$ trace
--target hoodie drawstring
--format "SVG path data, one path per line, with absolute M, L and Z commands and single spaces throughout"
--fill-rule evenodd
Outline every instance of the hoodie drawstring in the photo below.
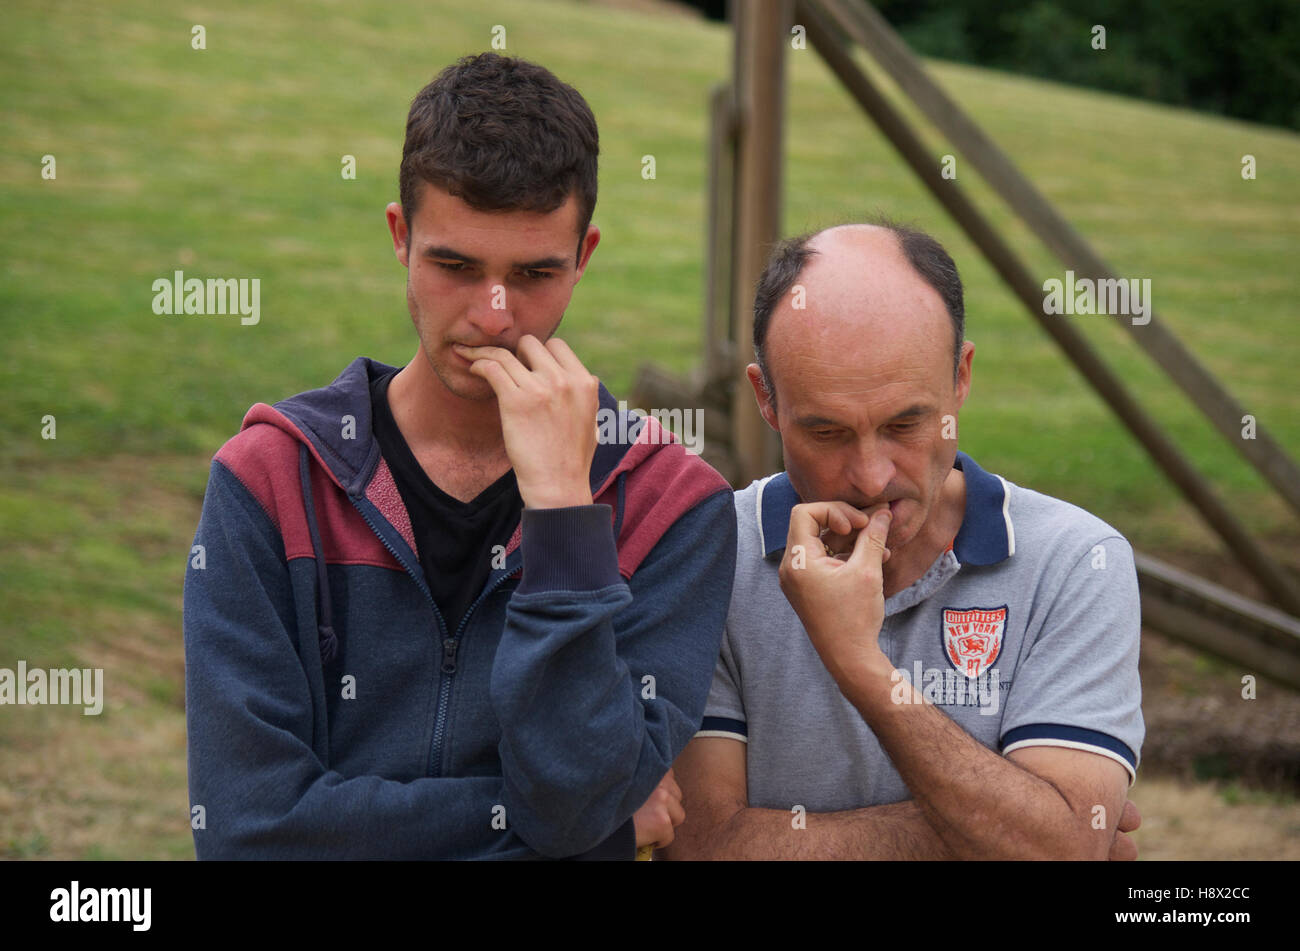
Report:
M 623 472 L 618 475 L 616 486 L 617 488 L 617 501 L 613 534 L 616 544 L 620 534 L 623 520 L 625 504 L 625 483 L 627 472 Z
M 305 512 L 314 554 L 318 581 L 317 590 L 318 638 L 323 665 L 331 663 L 338 654 L 338 640 L 332 624 L 332 612 L 327 573 L 327 567 L 319 532 L 310 484 L 309 467 L 309 450 L 305 444 L 300 444 L 299 466 Z

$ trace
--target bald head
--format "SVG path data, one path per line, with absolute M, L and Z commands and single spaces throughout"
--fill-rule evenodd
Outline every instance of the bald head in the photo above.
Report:
M 923 233 L 888 222 L 844 225 L 790 239 L 775 248 L 757 286 L 754 314 L 754 347 L 763 379 L 773 396 L 775 362 L 768 338 L 779 325 L 772 345 L 824 343 L 828 356 L 844 356 L 843 346 L 850 346 L 849 355 L 863 347 L 886 348 L 917 357 L 916 345 L 943 339 L 942 353 L 950 354 L 955 381 L 964 337 L 964 311 L 961 282 L 954 262 L 938 242 Z

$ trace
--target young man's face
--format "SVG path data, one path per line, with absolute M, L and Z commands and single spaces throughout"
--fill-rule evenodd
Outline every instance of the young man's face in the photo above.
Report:
M 590 225 L 578 248 L 578 204 L 574 193 L 554 212 L 476 211 L 459 198 L 426 182 L 421 185 L 417 207 L 408 229 L 399 204 L 388 205 L 387 217 L 397 259 L 408 268 L 407 303 L 425 356 L 438 379 L 453 395 L 474 401 L 495 399 L 490 384 L 469 372 L 470 362 L 453 350 L 451 345 L 498 346 L 514 351 L 521 336 L 530 333 L 543 342 L 554 333 L 599 238 L 599 229 Z

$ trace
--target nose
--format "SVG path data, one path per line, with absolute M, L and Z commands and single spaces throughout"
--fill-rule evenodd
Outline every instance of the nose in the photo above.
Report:
M 879 499 L 897 476 L 897 469 L 885 444 L 871 436 L 860 440 L 856 448 L 848 475 L 850 483 L 865 499 Z
M 495 338 L 509 330 L 514 323 L 511 305 L 504 284 L 485 282 L 482 288 L 476 290 L 468 315 L 469 322 L 486 337 Z

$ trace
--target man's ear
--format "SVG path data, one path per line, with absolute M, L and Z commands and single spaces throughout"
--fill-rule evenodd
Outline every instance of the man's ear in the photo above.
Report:
M 754 391 L 757 403 L 762 417 L 773 430 L 780 432 L 775 407 L 775 394 L 770 392 L 764 384 L 761 371 L 757 363 L 750 363 L 746 369 L 746 375 Z
M 589 225 L 585 236 L 579 247 L 577 265 L 574 281 L 575 285 L 581 278 L 587 266 L 589 260 L 600 239 L 600 229 L 594 225 Z
M 390 202 L 386 207 L 386 221 L 392 237 L 395 255 L 398 261 L 405 267 L 409 267 L 409 235 L 405 218 L 400 204 L 396 202 Z
M 963 343 L 961 355 L 958 363 L 956 385 L 957 408 L 962 406 L 968 397 L 971 385 L 973 357 L 975 350 L 975 344 L 968 340 Z

